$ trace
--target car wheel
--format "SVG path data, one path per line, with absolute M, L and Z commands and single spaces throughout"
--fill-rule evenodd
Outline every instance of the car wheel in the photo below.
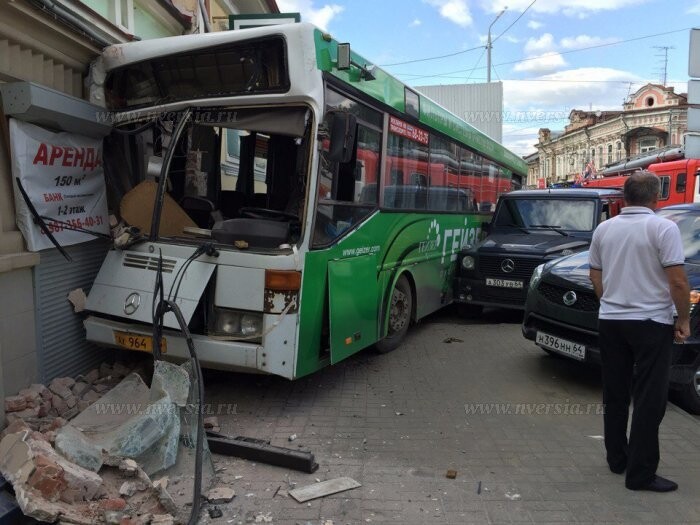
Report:
M 471 319 L 480 317 L 483 312 L 483 305 L 468 304 L 460 303 L 457 307 L 458 314 L 462 317 L 467 319 Z
M 683 385 L 680 391 L 679 401 L 682 407 L 687 411 L 693 414 L 700 415 L 700 364 L 698 364 L 693 373 L 689 382 Z
M 375 344 L 375 347 L 379 353 L 387 353 L 397 348 L 401 343 L 408 330 L 412 314 L 413 306 L 413 297 L 411 288 L 407 278 L 402 274 L 397 281 L 392 294 L 389 309 L 388 332 L 385 338 Z

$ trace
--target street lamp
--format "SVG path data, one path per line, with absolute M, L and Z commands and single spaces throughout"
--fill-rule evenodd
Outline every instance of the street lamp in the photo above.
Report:
M 491 29 L 498 19 L 504 14 L 507 9 L 507 6 L 501 10 L 493 21 L 489 26 L 488 31 L 487 43 L 486 47 L 487 53 L 487 83 L 491 83 L 491 50 L 492 46 L 491 37 Z

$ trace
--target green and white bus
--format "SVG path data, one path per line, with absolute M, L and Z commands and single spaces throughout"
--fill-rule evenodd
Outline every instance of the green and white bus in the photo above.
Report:
M 88 297 L 87 339 L 103 345 L 151 352 L 154 290 L 161 257 L 163 291 L 181 307 L 203 366 L 279 375 L 291 379 L 302 377 L 372 345 L 384 353 L 399 346 L 410 324 L 450 303 L 455 260 L 460 247 L 475 242 L 499 194 L 520 187 L 527 166 L 517 155 L 380 69 L 312 25 L 299 23 L 130 43 L 107 48 L 96 66 L 103 81 L 90 87 L 95 97 L 103 97 L 116 126 L 105 147 L 105 169 L 112 196 L 112 208 L 131 224 L 140 227 L 144 236 L 126 248 L 110 250 Z M 164 318 L 164 357 L 186 359 L 189 349 L 172 312 Z

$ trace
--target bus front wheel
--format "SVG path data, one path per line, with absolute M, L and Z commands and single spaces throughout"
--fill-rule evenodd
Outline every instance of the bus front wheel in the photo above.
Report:
M 388 331 L 386 337 L 374 345 L 379 353 L 387 353 L 397 348 L 401 343 L 408 330 L 411 318 L 413 307 L 413 296 L 411 287 L 406 276 L 400 276 L 392 293 L 389 309 Z

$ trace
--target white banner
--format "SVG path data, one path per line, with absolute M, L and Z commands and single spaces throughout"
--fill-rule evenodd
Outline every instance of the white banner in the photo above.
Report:
M 23 188 L 40 216 L 51 218 L 44 221 L 60 245 L 65 246 L 93 240 L 94 236 L 84 232 L 75 231 L 67 228 L 79 228 L 105 234 L 109 232 L 106 192 L 102 163 L 102 140 L 68 133 L 54 133 L 43 128 L 10 118 L 10 128 L 13 184 L 14 188 L 17 225 L 24 236 L 30 252 L 55 247 L 36 222 L 18 188 L 16 178 L 20 180 Z

